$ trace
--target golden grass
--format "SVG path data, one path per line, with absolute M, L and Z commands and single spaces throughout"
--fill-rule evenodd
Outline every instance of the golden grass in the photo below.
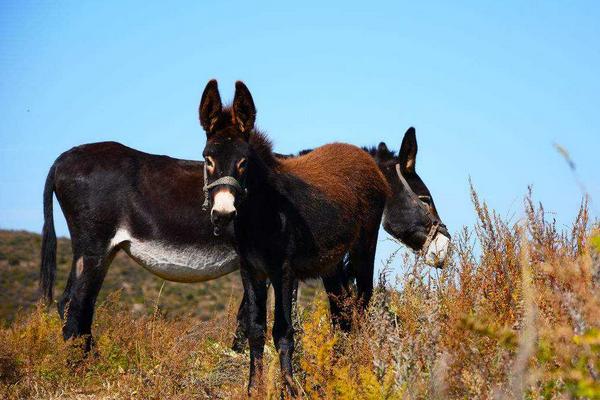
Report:
M 589 226 L 585 201 L 570 232 L 560 232 L 553 223 L 547 221 L 542 207 L 534 205 L 529 195 L 525 202 L 525 219 L 510 225 L 491 211 L 472 192 L 478 224 L 471 230 L 465 228 L 454 241 L 453 261 L 444 270 L 433 270 L 410 257 L 389 261 L 404 265 L 403 273 L 390 282 L 389 271 L 381 274 L 375 295 L 360 327 L 348 335 L 331 329 L 327 305 L 322 292 L 299 310 L 295 375 L 303 397 L 318 399 L 509 399 L 600 398 L 600 230 Z M 41 308 L 21 314 L 14 322 L 0 330 L 0 397 L 5 398 L 182 398 L 244 398 L 249 358 L 229 351 L 237 304 L 233 300 L 206 322 L 196 316 L 167 319 L 160 312 L 134 317 L 130 306 L 114 294 L 98 307 L 94 328 L 97 345 L 95 356 L 84 358 L 71 343 L 64 343 L 60 335 L 61 322 L 53 309 L 49 314 Z M 279 368 L 275 351 L 270 341 L 266 348 L 264 397 L 278 399 L 280 391 Z

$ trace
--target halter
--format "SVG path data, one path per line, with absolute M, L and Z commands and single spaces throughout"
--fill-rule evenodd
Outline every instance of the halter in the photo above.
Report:
M 424 243 L 421 249 L 418 253 L 422 256 L 425 256 L 434 238 L 439 231 L 441 225 L 439 220 L 434 220 L 430 215 L 431 211 L 429 207 L 424 204 L 414 192 L 406 180 L 401 173 L 400 164 L 398 163 L 394 166 L 396 167 L 396 171 L 400 181 L 406 190 L 410 197 L 419 207 L 425 211 L 427 215 L 431 222 L 431 226 Z
M 243 188 L 240 183 L 237 179 L 231 176 L 225 176 L 220 178 L 216 180 L 210 184 L 208 184 L 206 162 L 204 162 L 204 183 L 203 190 L 205 199 L 202 207 L 203 211 L 207 210 L 209 206 L 209 190 L 217 186 L 221 185 L 233 187 L 235 191 L 245 196 L 247 193 L 247 189 Z

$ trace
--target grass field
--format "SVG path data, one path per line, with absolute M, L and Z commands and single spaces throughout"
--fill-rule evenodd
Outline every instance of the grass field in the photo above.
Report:
M 298 312 L 297 350 L 295 355 L 296 379 L 303 397 L 313 399 L 503 399 L 600 398 L 600 233 L 597 225 L 589 222 L 585 203 L 569 232 L 561 232 L 528 197 L 524 203 L 524 218 L 516 224 L 508 224 L 491 211 L 472 193 L 478 223 L 455 235 L 452 261 L 445 270 L 433 270 L 411 257 L 390 259 L 390 266 L 402 264 L 404 273 L 396 277 L 383 273 L 367 314 L 353 333 L 345 334 L 332 330 L 323 293 L 314 285 L 305 288 Z M 54 308 L 47 312 L 35 304 L 40 237 L 26 232 L 0 232 L 0 397 L 5 398 L 83 398 L 87 399 L 244 398 L 249 358 L 229 351 L 241 289 L 237 274 L 200 285 L 165 283 L 119 255 L 109 273 L 99 303 L 93 328 L 97 344 L 94 355 L 84 359 L 73 343 L 64 343 L 60 334 L 61 322 Z M 280 387 L 277 356 L 271 341 L 267 343 L 263 397 L 279 399 Z M 64 285 L 69 257 L 68 240 L 60 240 L 58 286 Z

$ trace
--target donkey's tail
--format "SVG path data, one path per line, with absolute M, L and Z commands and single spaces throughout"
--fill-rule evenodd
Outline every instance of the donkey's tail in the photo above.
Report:
M 53 294 L 53 288 L 56 270 L 56 252 L 57 243 L 54 225 L 53 212 L 53 201 L 55 170 L 55 164 L 53 164 L 49 171 L 45 184 L 43 195 L 43 202 L 44 222 L 42 234 L 41 260 L 40 279 L 39 286 L 44 302 L 48 305 L 52 302 Z

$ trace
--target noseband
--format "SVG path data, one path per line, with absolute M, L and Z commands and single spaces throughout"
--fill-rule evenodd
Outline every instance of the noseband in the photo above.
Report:
M 398 162 L 395 166 L 398 177 L 400 181 L 406 190 L 410 197 L 427 215 L 431 222 L 431 226 L 428 233 L 425 241 L 421 249 L 418 253 L 423 256 L 425 256 L 428 250 L 431 243 L 440 229 L 441 224 L 439 220 L 434 220 L 431 216 L 431 211 L 429 207 L 424 204 L 414 192 L 406 180 L 401 172 L 400 165 Z
M 215 187 L 220 185 L 229 186 L 235 189 L 236 192 L 242 194 L 244 197 L 247 193 L 247 189 L 243 188 L 239 181 L 235 178 L 231 176 L 225 176 L 220 178 L 216 180 L 210 184 L 208 184 L 207 171 L 206 162 L 204 162 L 204 183 L 203 190 L 205 198 L 202 207 L 203 211 L 207 210 L 209 206 L 209 190 Z

